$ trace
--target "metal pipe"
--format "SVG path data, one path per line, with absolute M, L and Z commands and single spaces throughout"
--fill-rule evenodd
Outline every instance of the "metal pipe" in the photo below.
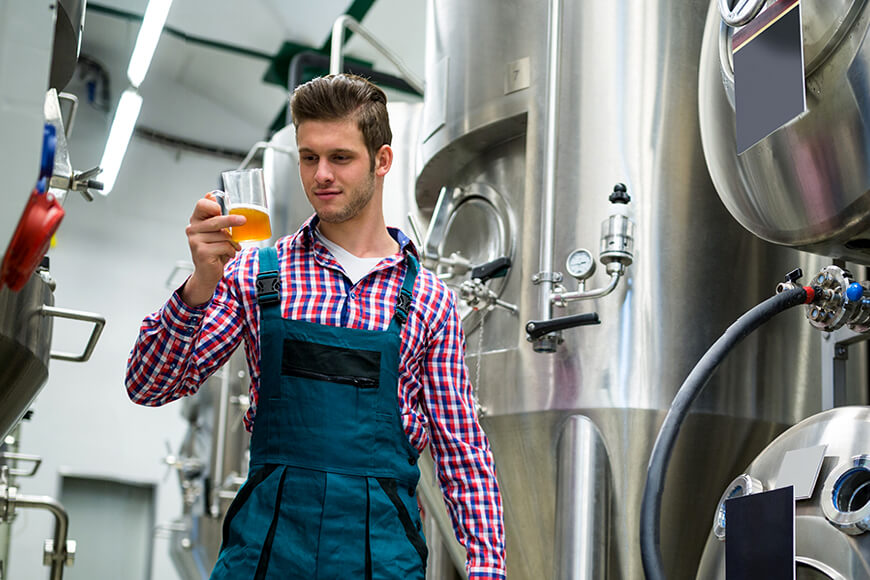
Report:
M 292 92 L 301 82 L 306 67 L 313 67 L 324 70 L 330 70 L 330 57 L 315 51 L 305 51 L 297 54 L 291 59 L 288 71 L 288 89 Z M 367 67 L 353 64 L 353 72 L 366 77 L 371 81 L 380 86 L 385 86 L 408 93 L 414 93 L 422 97 L 422 92 L 408 83 L 405 79 Z M 351 65 L 344 67 L 344 72 L 350 72 Z
M 27 496 L 21 495 L 10 501 L 16 507 L 44 509 L 52 513 L 55 518 L 54 547 L 51 554 L 50 575 L 50 580 L 62 580 L 63 571 L 67 558 L 67 538 L 69 521 L 67 513 L 63 506 L 54 498 L 47 496 Z
M 354 18 L 346 14 L 337 18 L 333 25 L 330 58 L 330 74 L 338 74 L 343 70 L 344 28 L 349 29 L 358 34 L 393 64 L 412 88 L 420 94 L 424 92 L 424 84 L 402 61 L 398 54 L 388 48 L 378 40 Z
M 616 287 L 623 272 L 611 272 L 610 280 L 607 286 L 593 290 L 558 293 L 552 294 L 550 299 L 553 305 L 564 306 L 569 302 L 581 300 L 598 298 L 611 294 Z
M 554 282 L 552 278 L 553 272 L 553 263 L 555 195 L 557 167 L 557 157 L 558 109 L 561 39 L 561 0 L 550 0 L 549 7 L 550 14 L 548 34 L 549 39 L 548 58 L 547 107 L 544 170 L 544 188 L 542 198 L 541 214 L 540 281 L 539 310 L 541 320 L 549 320 L 552 316 L 552 304 L 550 298 Z
M 220 517 L 220 507 L 221 493 L 223 485 L 224 457 L 226 445 L 229 396 L 230 364 L 228 363 L 223 366 L 220 386 L 219 407 L 217 421 L 217 432 L 215 436 L 215 451 L 216 455 L 212 477 L 214 488 L 211 499 L 210 514 L 214 519 Z
M 418 463 L 421 474 L 418 486 L 421 501 L 425 507 L 426 518 L 432 518 L 443 540 L 443 546 L 447 551 L 457 571 L 463 580 L 467 577 L 465 566 L 466 554 L 464 549 L 455 539 L 452 525 L 446 512 L 443 508 L 444 502 L 440 491 L 435 483 L 437 481 L 434 472 L 434 466 L 429 458 L 421 457 Z
M 569 578 L 573 580 L 596 580 L 607 577 L 610 525 L 610 491 L 611 481 L 608 455 L 599 431 L 590 418 L 580 415 L 570 417 L 562 429 L 557 448 L 558 457 L 556 491 L 555 578 Z
M 247 169 L 249 165 L 257 153 L 262 150 L 266 150 L 270 149 L 289 155 L 298 161 L 298 154 L 296 149 L 288 147 L 283 147 L 264 141 L 260 141 L 255 143 L 238 167 L 238 170 L 242 170 Z

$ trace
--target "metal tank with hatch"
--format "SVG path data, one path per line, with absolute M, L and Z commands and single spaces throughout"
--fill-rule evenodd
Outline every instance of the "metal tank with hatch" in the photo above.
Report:
M 638 537 L 640 503 L 650 451 L 659 426 L 680 384 L 708 347 L 738 315 L 774 293 L 778 281 L 796 266 L 815 272 L 822 259 L 762 242 L 744 230 L 724 209 L 710 180 L 701 149 L 697 99 L 698 71 L 707 1 L 566 2 L 429 0 L 427 20 L 426 83 L 416 195 L 428 223 L 422 240 L 427 264 L 448 281 L 462 301 L 469 370 L 483 425 L 493 447 L 505 506 L 509 578 L 642 578 Z M 781 317 L 750 337 L 725 361 L 694 408 L 678 441 L 663 500 L 663 551 L 667 570 L 679 578 L 694 576 L 712 511 L 724 487 L 778 432 L 823 408 L 819 391 L 821 337 L 798 316 Z
M 806 111 L 738 156 L 735 151 L 734 71 L 730 40 L 738 26 L 727 26 L 720 13 L 719 2 L 710 2 L 706 20 L 700 65 L 699 104 L 703 150 L 716 189 L 729 211 L 745 228 L 765 240 L 863 264 L 870 262 L 870 173 L 867 162 L 870 149 L 865 121 L 870 113 L 870 45 L 867 39 L 870 10 L 864 0 L 803 0 L 799 6 L 802 20 L 806 85 Z M 743 8 L 766 8 L 772 1 L 745 2 Z
M 809 497 L 797 499 L 795 507 L 795 539 L 796 578 L 842 580 L 870 577 L 870 564 L 866 556 L 870 550 L 870 485 L 870 407 L 840 407 L 816 415 L 791 428 L 769 445 L 725 490 L 722 500 L 715 513 L 716 520 L 707 540 L 697 577 L 706 580 L 725 579 L 725 543 L 727 528 L 724 500 L 774 489 L 784 484 L 782 466 L 790 452 L 822 447 L 822 465 L 807 461 L 797 469 L 805 473 L 790 474 L 790 480 L 806 478 L 809 483 Z
M 731 37 L 774 3 L 762 1 L 746 2 L 730 11 L 720 2 L 710 2 L 706 20 L 699 75 L 699 108 L 704 155 L 716 188 L 727 209 L 745 228 L 763 239 L 833 258 L 810 279 L 822 289 L 822 297 L 804 310 L 810 326 L 824 332 L 823 338 L 837 345 L 828 355 L 833 358 L 834 387 L 848 373 L 838 365 L 852 349 L 866 365 L 867 311 L 867 283 L 862 276 L 864 269 L 846 268 L 842 260 L 870 264 L 870 181 L 866 119 L 868 112 L 870 50 L 867 41 L 870 12 L 864 0 L 823 1 L 805 0 L 800 3 L 806 95 L 806 111 L 738 155 L 735 144 L 735 87 Z M 822 445 L 822 460 L 817 481 L 809 496 L 795 498 L 796 578 L 862 578 L 870 575 L 867 564 L 870 547 L 866 534 L 868 506 L 867 407 L 839 407 L 811 417 L 785 432 L 743 469 L 734 472 L 735 480 L 721 487 L 721 501 L 709 515 L 713 524 L 696 578 L 723 578 L 725 573 L 726 499 L 788 486 L 792 479 L 782 477 L 789 453 L 802 453 Z M 856 397 L 835 397 L 834 404 L 853 402 L 866 403 L 866 383 Z M 789 383 L 779 380 L 767 386 L 779 390 Z M 808 472 L 814 465 L 801 466 Z

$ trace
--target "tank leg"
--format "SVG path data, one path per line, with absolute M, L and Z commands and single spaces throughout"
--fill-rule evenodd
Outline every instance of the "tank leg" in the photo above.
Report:
M 608 455 L 599 431 L 590 419 L 581 415 L 572 415 L 566 422 L 560 432 L 557 449 L 555 563 L 555 579 L 598 580 L 606 579 L 609 555 L 610 521 L 610 495 L 611 479 Z

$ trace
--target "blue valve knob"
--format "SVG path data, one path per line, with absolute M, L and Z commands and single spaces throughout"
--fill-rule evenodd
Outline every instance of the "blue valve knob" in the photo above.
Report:
M 854 302 L 859 301 L 863 298 L 864 294 L 864 287 L 859 283 L 856 282 L 849 285 L 846 291 L 846 296 L 849 301 Z
M 39 178 L 49 178 L 53 175 L 56 149 L 57 145 L 57 132 L 55 126 L 50 123 L 45 123 L 44 128 L 43 143 Z

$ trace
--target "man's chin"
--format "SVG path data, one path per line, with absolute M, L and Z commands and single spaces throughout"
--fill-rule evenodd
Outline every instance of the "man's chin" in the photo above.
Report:
M 314 211 L 317 215 L 319 220 L 324 223 L 333 224 L 340 224 L 345 222 L 349 220 L 350 217 L 338 212 L 320 211 Z

